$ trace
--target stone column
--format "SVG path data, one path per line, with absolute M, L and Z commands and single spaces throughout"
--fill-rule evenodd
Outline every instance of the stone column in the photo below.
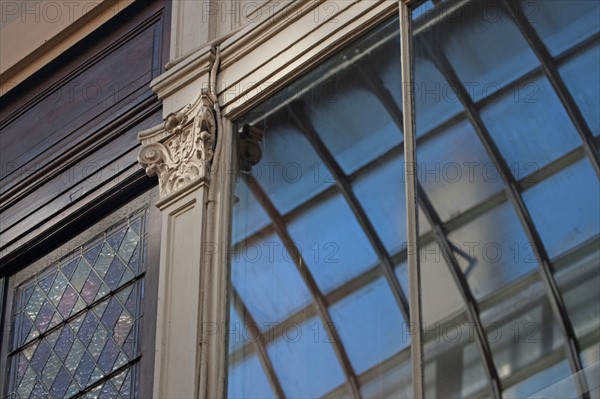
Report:
M 155 204 L 162 212 L 162 225 L 157 318 L 156 355 L 153 396 L 159 398 L 191 398 L 206 397 L 206 384 L 201 384 L 202 372 L 207 366 L 206 355 L 207 331 L 216 336 L 218 323 L 214 316 L 205 310 L 206 296 L 214 292 L 224 297 L 225 286 L 210 288 L 212 284 L 206 285 L 212 277 L 210 259 L 207 255 L 207 227 L 210 223 L 207 216 L 211 176 L 210 169 L 213 161 L 217 132 L 214 108 L 215 98 L 206 90 L 202 90 L 199 96 L 181 111 L 167 115 L 164 125 L 140 133 L 139 138 L 142 144 L 138 159 L 149 175 L 158 175 L 161 199 Z

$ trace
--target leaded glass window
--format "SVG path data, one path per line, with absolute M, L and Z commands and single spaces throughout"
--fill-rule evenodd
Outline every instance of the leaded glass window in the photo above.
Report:
M 13 331 L 8 362 L 10 368 L 8 397 L 16 399 L 50 397 L 55 398 L 84 397 L 97 398 L 112 397 L 132 398 L 136 394 L 140 355 L 139 339 L 142 310 L 141 304 L 146 266 L 146 244 L 145 233 L 147 207 L 135 212 L 87 242 L 15 286 L 12 317 Z

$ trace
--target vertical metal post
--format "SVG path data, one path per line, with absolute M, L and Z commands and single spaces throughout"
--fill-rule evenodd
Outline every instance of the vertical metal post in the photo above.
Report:
M 416 150 L 415 146 L 416 138 L 415 131 L 413 85 L 411 46 L 412 37 L 411 26 L 411 12 L 407 3 L 403 0 L 399 0 L 400 28 L 402 88 L 404 144 L 405 166 L 406 211 L 407 229 L 407 255 L 409 274 L 410 317 L 413 333 L 412 337 L 411 350 L 413 393 L 413 397 L 417 399 L 424 399 L 424 367 L 423 344 L 421 290 L 421 282 L 418 243 L 417 181 L 416 168 Z

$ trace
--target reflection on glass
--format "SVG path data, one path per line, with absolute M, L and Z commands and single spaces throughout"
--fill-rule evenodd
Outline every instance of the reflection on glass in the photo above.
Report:
M 528 39 L 515 25 L 502 2 L 442 2 L 434 9 L 420 14 L 414 29 L 414 60 L 418 177 L 422 188 L 421 199 L 431 204 L 426 214 L 437 226 L 421 238 L 427 242 L 436 241 L 442 233 L 449 239 L 453 255 L 468 283 L 464 293 L 473 295 L 494 363 L 504 397 L 523 397 L 548 388 L 556 378 L 569 378 L 576 370 L 569 365 L 564 350 L 565 336 L 549 300 L 564 300 L 569 314 L 560 322 L 572 324 L 582 350 L 589 347 L 591 334 L 598 334 L 598 296 L 590 285 L 597 284 L 600 228 L 598 177 L 587 160 L 583 160 L 582 142 L 559 97 L 539 68 L 539 62 L 528 44 Z M 592 131 L 597 135 L 597 79 L 596 44 L 593 40 L 576 50 L 572 48 L 597 32 L 600 21 L 596 3 L 522 1 L 523 10 L 553 54 L 561 54 L 560 64 L 553 60 Z M 471 374 L 472 390 L 465 389 L 468 371 L 459 345 L 449 345 L 449 360 L 443 363 L 444 356 L 426 361 L 425 378 L 427 394 L 431 396 L 470 397 L 491 395 L 486 373 Z M 464 307 L 457 287 L 455 294 L 440 282 L 428 280 L 427 270 L 430 262 L 421 250 L 424 313 L 433 306 L 438 320 L 457 320 Z M 563 298 L 555 298 L 541 282 L 538 258 L 541 253 L 548 253 L 553 263 L 550 267 Z M 502 177 L 502 169 L 489 161 L 496 146 L 509 175 Z M 475 104 L 465 110 L 455 93 L 467 92 Z M 478 363 L 477 372 L 486 369 L 472 338 L 468 343 Z M 406 285 L 406 265 L 401 263 L 397 270 L 402 285 Z M 427 298 L 428 289 L 443 296 L 438 302 Z M 542 242 L 530 242 L 528 231 L 540 234 Z M 516 192 L 508 193 L 505 181 L 516 182 Z M 435 277 L 453 284 L 451 277 L 440 274 Z M 454 313 L 447 307 L 455 297 Z M 572 381 L 568 395 L 577 392 Z M 514 207 L 522 201 L 528 210 Z M 536 7 L 537 13 L 531 13 L 527 7 Z M 533 222 L 526 224 L 530 215 Z
M 595 240 L 584 247 L 579 247 L 563 258 L 565 265 L 561 265 L 561 269 L 557 273 L 556 278 L 558 286 L 570 315 L 576 335 L 581 343 L 593 342 L 593 337 L 600 329 L 600 292 L 598 288 L 600 284 L 600 253 L 596 250 L 599 243 Z M 574 261 L 570 260 L 572 253 L 581 252 L 587 254 Z
M 576 371 L 566 355 L 579 356 L 592 366 L 600 357 L 594 337 L 600 332 L 599 263 L 600 220 L 598 178 L 584 153 L 581 140 L 522 32 L 515 25 L 500 2 L 446 1 L 425 3 L 414 17 L 414 67 L 419 193 L 418 207 L 425 338 L 425 381 L 427 397 L 494 397 L 492 376 L 505 397 L 520 397 L 545 391 L 557 379 L 568 379 Z M 405 206 L 400 61 L 396 19 L 347 47 L 296 82 L 294 99 L 282 96 L 251 111 L 237 125 L 249 124 L 264 132 L 263 157 L 248 176 L 240 175 L 236 185 L 231 258 L 232 310 L 230 324 L 256 322 L 265 351 L 249 338 L 230 336 L 229 397 L 276 397 L 278 388 L 287 397 L 411 397 L 410 330 L 398 297 L 408 295 Z M 598 119 L 596 77 L 589 77 L 598 43 L 589 43 L 575 51 L 575 30 L 585 7 L 563 16 L 547 1 L 535 27 L 549 47 L 552 40 L 563 46 L 557 67 L 591 129 Z M 561 325 L 572 325 L 579 353 L 565 351 L 566 334 Z M 267 170 L 286 165 L 302 170 L 301 174 L 269 177 Z M 554 25 L 557 17 L 564 17 L 556 33 L 566 39 L 551 39 L 541 27 Z M 557 314 L 551 302 L 564 301 L 568 314 Z M 554 279 L 559 293 L 547 289 L 541 277 Z M 384 272 L 388 264 L 394 265 L 395 282 Z M 461 85 L 471 97 L 460 101 Z M 498 154 L 503 166 L 490 161 Z M 571 384 L 569 395 L 581 387 Z
M 554 0 L 550 1 L 538 0 L 521 0 L 521 5 L 525 15 L 538 34 L 552 55 L 556 56 L 568 50 L 597 33 L 600 29 L 598 22 L 600 11 L 600 3 L 596 1 L 580 0 Z
M 501 191 L 503 187 L 501 178 L 495 166 L 491 161 L 469 122 L 464 120 L 452 126 L 439 135 L 423 142 L 419 147 L 417 152 L 419 169 L 418 178 L 428 197 L 441 219 L 446 221 L 463 213 L 484 200 Z
M 332 340 L 328 330 L 329 326 L 326 326 L 316 317 L 297 324 L 288 324 L 283 335 L 275 340 L 268 348 L 268 352 L 273 362 L 278 377 L 286 394 L 290 397 L 318 397 L 322 396 L 344 382 L 344 375 L 332 347 Z M 333 326 L 341 329 L 343 326 Z
M 361 379 L 361 394 L 364 399 L 391 398 L 412 398 L 412 393 L 411 364 L 408 352 L 403 352 L 402 359 L 395 359 L 382 365 L 377 373 L 366 373 Z
M 426 325 L 435 325 L 435 323 L 459 313 L 464 310 L 464 302 L 445 261 L 440 248 L 434 241 L 423 245 L 420 251 L 421 273 L 422 284 L 426 289 L 423 294 L 422 302 L 423 310 L 423 320 Z M 408 267 L 405 260 L 396 268 L 396 272 L 403 288 L 408 292 Z M 443 291 L 444 295 L 440 295 Z
M 331 101 L 312 107 L 308 113 L 315 128 L 346 174 L 350 174 L 366 164 L 382 155 L 402 142 L 402 134 L 376 95 L 369 87 L 367 83 L 356 84 L 356 78 L 361 72 L 355 69 L 335 76 L 335 85 L 325 84 L 326 89 L 332 87 L 332 92 L 326 94 L 326 98 L 331 98 Z
M 422 33 L 422 37 L 419 36 L 419 29 L 415 30 L 417 40 L 425 40 L 431 49 L 444 55 L 455 69 L 457 75 L 472 99 L 476 102 L 492 94 L 536 67 L 538 62 L 534 54 L 528 46 L 526 41 L 505 11 L 501 3 L 488 1 L 470 1 L 465 3 L 447 2 L 443 11 L 432 13 L 432 19 L 437 19 L 434 26 Z
M 576 388 L 570 375 L 571 374 L 569 366 L 567 362 L 563 361 L 538 373 L 519 383 L 506 389 L 504 398 L 527 398 L 532 396 L 543 390 L 548 388 L 555 384 L 561 384 L 561 393 L 565 396 L 560 397 L 577 397 L 577 393 Z M 550 391 L 554 394 L 554 390 Z
M 385 378 L 381 365 L 409 352 L 410 336 L 398 340 L 397 331 L 406 327 L 398 299 L 406 295 L 396 282 L 383 276 L 383 263 L 403 254 L 405 237 L 401 123 L 398 26 L 396 20 L 385 25 L 323 65 L 296 84 L 302 94 L 289 101 L 285 98 L 274 111 L 272 102 L 250 113 L 238 126 L 247 123 L 263 131 L 263 157 L 248 175 L 240 174 L 235 187 L 236 202 L 232 212 L 231 289 L 230 305 L 236 309 L 231 313 L 229 331 L 244 332 L 250 320 L 260 327 L 254 330 L 264 344 L 265 350 L 261 352 L 252 338 L 229 336 L 230 347 L 228 381 L 229 397 L 276 397 L 279 388 L 286 397 L 355 397 L 362 387 L 357 383 L 365 375 L 373 382 Z
M 536 185 L 524 193 L 524 199 L 538 230 L 551 258 L 556 256 L 600 234 L 600 188 L 598 184 L 598 177 L 587 160 L 581 160 Z
M 600 109 L 600 74 L 597 73 L 600 62 L 600 45 L 596 44 L 588 50 L 568 61 L 560 67 L 559 71 L 574 100 L 581 111 L 588 125 L 595 136 L 600 136 L 600 114 L 597 109 Z
M 377 257 L 367 238 L 353 215 L 352 211 L 340 193 L 321 202 L 308 209 L 289 223 L 289 230 L 292 238 L 297 246 L 302 249 L 305 255 L 304 259 L 322 292 L 326 293 L 373 267 L 378 263 Z M 344 220 L 344 229 L 340 231 L 338 222 Z
M 417 40 L 415 43 L 414 76 L 415 80 L 415 103 L 416 133 L 417 137 L 424 135 L 461 112 L 462 108 L 453 88 L 447 81 L 427 55 L 424 43 Z
M 545 296 L 544 286 L 536 275 L 522 284 L 520 290 L 515 292 L 509 297 L 485 307 L 482 311 L 481 318 L 494 355 L 494 359 L 500 378 L 511 382 L 510 376 L 527 367 L 534 369 L 536 364 L 543 364 L 550 367 L 555 362 L 545 362 L 545 357 L 553 354 L 560 358 L 564 356 L 563 344 L 564 338 L 555 320 L 549 303 Z
M 425 343 L 425 373 L 426 393 L 427 397 L 445 398 L 468 397 L 476 396 L 480 392 L 489 390 L 489 383 L 485 373 L 477 347 L 471 336 L 471 325 L 467 321 L 464 314 L 450 320 L 427 327 L 425 331 L 426 336 L 433 337 Z
M 231 280 L 234 287 L 261 329 L 268 329 L 272 324 L 280 322 L 310 303 L 310 295 L 294 262 L 281 241 L 276 235 L 270 234 L 263 237 L 259 237 L 247 242 L 232 255 Z
M 398 156 L 360 177 L 355 182 L 355 191 L 358 198 L 386 247 L 390 253 L 398 252 L 406 241 L 405 214 L 397 211 L 405 208 L 405 201 L 404 186 L 400 184 L 388 184 L 392 181 L 403 182 L 403 157 Z M 390 217 L 393 213 L 394 221 L 390 222 Z
M 283 121 L 277 116 L 266 119 L 263 126 L 267 126 L 263 140 L 264 145 L 262 162 L 253 168 L 254 176 L 260 185 L 280 212 L 284 213 L 289 212 L 315 195 L 332 185 L 333 181 L 331 175 L 301 131 L 287 121 Z
M 581 145 L 581 141 L 565 110 L 561 105 L 547 78 L 539 78 L 524 84 L 521 96 L 507 95 L 482 109 L 482 117 L 491 135 L 508 164 L 515 179 L 519 180 L 545 166 L 550 162 Z
M 479 299 L 489 295 L 498 289 L 536 269 L 537 263 L 533 247 L 528 241 L 514 210 L 507 202 L 480 216 L 476 219 L 449 234 L 450 240 L 467 254 L 469 258 L 458 257 L 461 266 L 466 276 L 474 296 Z
M 260 362 L 255 354 L 251 354 L 242 360 L 229 366 L 229 375 L 228 396 L 234 398 L 241 398 L 245 397 L 252 398 L 276 398 L 273 392 L 262 368 Z
M 333 305 L 331 309 L 332 318 L 336 324 L 340 326 L 339 330 L 342 341 L 357 372 L 363 372 L 387 359 L 410 344 L 410 340 L 408 334 L 399 339 L 398 333 L 404 328 L 402 315 L 397 307 L 389 287 L 383 278 L 379 279 Z

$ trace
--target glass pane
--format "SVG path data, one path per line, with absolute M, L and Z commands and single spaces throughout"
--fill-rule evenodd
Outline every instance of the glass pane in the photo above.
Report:
M 285 392 L 288 397 L 320 397 L 344 382 L 344 375 L 332 347 L 332 339 L 325 325 L 317 318 L 311 318 L 300 324 L 296 323 L 286 325 L 284 334 L 268 347 L 268 351 L 279 379 Z M 336 326 L 341 332 L 342 326 Z
M 421 275 L 424 291 L 422 301 L 423 320 L 425 324 L 430 326 L 441 321 L 450 316 L 458 314 L 464 310 L 464 302 L 460 292 L 454 281 L 451 273 L 442 255 L 440 247 L 434 241 L 423 245 L 420 251 Z M 396 273 L 405 292 L 408 292 L 408 268 L 406 260 L 398 265 L 396 269 Z M 444 295 L 440 295 L 443 291 Z
M 461 104 L 455 93 L 455 89 L 449 84 L 444 76 L 436 67 L 427 52 L 425 41 L 416 40 L 414 48 L 414 63 L 415 95 L 414 99 L 415 103 L 416 134 L 419 138 L 463 111 L 462 110 Z
M 600 292 L 598 288 L 600 284 L 600 252 L 597 241 L 593 241 L 588 249 L 576 251 L 565 258 L 577 257 L 574 261 L 570 260 L 566 266 L 556 273 L 556 281 L 561 293 L 576 335 L 580 342 L 589 342 L 591 337 L 600 333 Z M 583 256 L 578 253 L 585 251 Z
M 273 398 L 277 397 L 273 393 L 259 360 L 256 355 L 251 355 L 240 361 L 229 366 L 229 374 L 228 397 L 235 398 L 247 397 L 256 398 Z
M 443 2 L 438 12 L 432 13 L 431 18 L 435 23 L 425 27 L 422 31 L 416 30 L 415 37 L 424 39 L 436 53 L 443 53 L 447 58 L 472 99 L 476 102 L 492 94 L 536 67 L 538 62 L 534 54 L 529 48 L 526 41 L 505 11 L 501 3 L 486 1 L 471 1 L 458 4 L 454 2 Z
M 519 180 L 547 165 L 547 164 L 579 146 L 581 141 L 565 110 L 561 105 L 554 91 L 546 78 L 539 78 L 526 83 L 521 96 L 505 95 L 497 102 L 487 106 L 482 111 L 482 117 L 491 135 L 508 164 L 514 177 Z
M 350 174 L 394 147 L 402 144 L 402 133 L 374 91 L 367 82 L 363 82 L 356 78 L 361 76 L 361 72 L 355 68 L 346 73 L 335 76 L 335 80 L 324 87 L 333 87 L 332 92 L 325 98 L 335 98 L 335 101 L 325 102 L 317 107 L 311 107 L 307 112 L 308 116 L 313 123 L 316 131 L 329 149 L 346 174 Z M 380 90 L 387 90 L 383 84 L 376 75 L 371 75 L 377 80 L 370 85 L 377 85 Z M 393 49 L 386 49 L 391 53 L 400 51 L 395 42 L 390 44 L 394 45 Z M 393 106 L 400 112 L 400 108 L 392 101 Z M 370 71 L 363 69 L 367 75 Z
M 244 205 L 234 207 L 233 211 L 232 240 L 233 244 L 238 244 L 243 240 L 258 232 L 271 223 L 266 213 L 249 190 L 245 181 L 240 178 L 236 185 L 235 196 L 238 202 Z
M 556 56 L 597 33 L 600 27 L 600 3 L 596 1 L 582 0 L 554 0 L 550 1 L 536 0 L 522 0 L 521 5 L 525 15 L 540 36 L 552 55 Z
M 574 384 L 570 376 L 571 372 L 567 361 L 563 361 L 536 374 L 517 384 L 506 389 L 504 398 L 524 398 L 539 394 L 539 392 L 550 387 L 563 380 L 567 379 L 568 387 L 565 391 L 561 389 L 561 397 L 577 397 L 577 392 Z
M 412 373 L 411 362 L 408 354 L 408 350 L 404 350 L 402 358 L 391 362 L 383 369 L 379 378 L 373 379 L 374 375 L 365 375 L 361 380 L 361 394 L 364 399 L 391 398 L 412 398 Z
M 364 208 L 376 231 L 383 242 L 389 253 L 395 253 L 403 249 L 406 240 L 405 198 L 403 180 L 404 162 L 403 157 L 397 156 L 358 178 L 354 184 L 355 193 Z M 390 215 L 394 215 L 394 219 L 390 221 Z M 388 182 L 398 182 L 398 184 L 392 184 Z
M 135 364 L 138 354 L 138 326 L 141 313 L 139 304 L 143 278 L 131 283 L 132 279 L 144 270 L 143 251 L 136 250 L 140 245 L 144 245 L 143 230 L 146 217 L 145 211 L 139 211 L 65 257 L 16 287 L 15 299 L 16 307 L 13 316 L 16 332 L 13 353 L 9 359 L 12 375 L 9 388 L 10 395 L 34 398 L 51 395 L 55 397 L 72 396 L 98 382 L 98 393 L 118 395 L 114 385 L 104 378 L 128 363 Z M 134 390 L 127 388 L 119 395 L 133 398 Z M 131 364 L 126 370 L 136 368 Z
M 466 320 L 465 315 L 462 314 L 451 319 L 447 319 L 443 322 L 428 326 L 425 331 L 426 342 L 425 347 L 425 380 L 427 397 L 445 398 L 472 397 L 481 396 L 482 392 L 489 392 L 489 384 L 473 335 L 471 324 Z
M 378 259 L 367 238 L 346 202 L 340 193 L 321 202 L 317 203 L 294 219 L 289 224 L 289 231 L 294 242 L 304 255 L 304 259 L 322 292 L 326 293 L 355 277 L 359 274 L 373 267 L 378 263 Z M 339 220 L 344 220 L 344 229 L 340 231 L 338 224 Z
M 263 157 L 248 175 L 241 173 L 237 181 L 232 216 L 233 243 L 230 259 L 232 288 L 229 303 L 237 309 L 231 316 L 227 334 L 238 334 L 237 323 L 247 324 L 250 318 L 260 326 L 267 356 L 245 337 L 230 343 L 228 395 L 239 397 L 274 396 L 279 384 L 287 397 L 353 397 L 354 386 L 348 382 L 370 373 L 380 374 L 380 367 L 410 345 L 409 337 L 400 340 L 396 333 L 405 323 L 397 299 L 406 295 L 395 282 L 383 277 L 383 265 L 391 266 L 393 257 L 400 257 L 405 249 L 404 196 L 402 133 L 401 89 L 398 20 L 394 19 L 334 56 L 294 84 L 295 99 L 286 98 L 285 91 L 275 96 L 282 102 L 266 102 L 236 122 L 238 131 L 246 124 L 263 131 Z M 260 374 L 258 387 L 249 387 L 252 376 Z M 270 168 L 275 171 L 272 179 L 266 172 Z M 272 364 L 273 373 L 268 372 L 267 362 Z M 290 176 L 293 166 L 299 175 Z M 286 167 L 289 174 L 281 176 Z M 336 171 L 335 178 L 328 169 Z
M 400 340 L 397 334 L 405 328 L 404 321 L 390 289 L 384 278 L 381 278 L 331 306 L 331 314 L 334 322 L 339 328 L 339 333 L 355 370 L 360 373 L 365 371 L 390 357 L 411 343 L 407 336 Z
M 274 324 L 282 321 L 311 302 L 310 294 L 303 281 L 290 255 L 279 238 L 272 234 L 261 237 L 257 237 L 240 248 L 231 258 L 231 280 L 234 287 L 256 321 L 263 331 Z
M 565 354 L 565 339 L 550 305 L 537 260 L 525 228 L 536 228 L 551 259 L 551 266 L 581 347 L 590 352 L 600 317 L 596 299 L 599 230 L 598 179 L 584 155 L 581 138 L 525 38 L 500 2 L 425 2 L 413 15 L 415 112 L 421 203 L 418 210 L 425 333 L 425 381 L 427 397 L 492 397 L 489 374 L 498 371 L 506 397 L 539 394 L 558 378 L 566 388 L 572 371 Z M 401 82 L 397 20 L 392 20 L 341 51 L 294 83 L 295 98 L 279 94 L 280 101 L 261 104 L 237 122 L 238 130 L 246 123 L 265 132 L 263 159 L 251 173 L 258 182 L 259 193 L 243 175 L 235 188 L 238 201 L 233 210 L 234 247 L 231 280 L 249 313 L 257 320 L 280 322 L 262 330 L 276 378 L 288 396 L 351 397 L 354 375 L 363 397 L 411 397 L 410 332 L 395 297 L 408 293 L 403 147 L 401 129 Z M 595 76 L 591 76 L 598 45 L 590 39 L 575 49 L 577 35 L 568 34 L 568 51 L 555 60 L 567 86 L 595 134 L 598 112 Z M 285 340 L 285 325 L 306 328 L 313 320 L 324 326 L 330 316 L 341 338 L 320 351 L 306 342 L 293 345 Z M 299 255 L 285 266 L 276 254 L 269 261 L 238 263 L 247 247 L 280 247 L 293 240 Z M 535 225 L 527 227 L 489 153 L 496 146 L 500 154 Z M 548 46 L 549 38 L 538 27 L 556 24 L 553 18 L 565 17 L 552 33 L 580 30 L 557 7 L 534 15 L 543 22 L 535 26 Z M 299 164 L 303 180 L 265 179 L 266 161 Z M 244 341 L 232 350 L 233 367 L 258 354 L 252 343 Z M 488 371 L 473 323 L 480 323 L 491 350 L 493 369 Z M 400 286 L 398 293 L 382 271 L 390 259 Z M 334 243 L 336 263 L 324 264 L 324 244 Z M 466 109 L 457 97 L 461 84 L 475 104 Z M 438 243 L 450 242 L 451 261 L 444 258 Z M 327 167 L 341 166 L 336 181 Z M 233 379 L 245 380 L 230 373 L 229 387 L 239 388 Z M 250 388 L 234 391 L 244 398 L 252 394 Z M 594 353 L 580 353 L 594 365 Z M 457 286 L 464 275 L 469 287 Z M 339 358 L 346 356 L 350 364 L 343 367 Z M 552 1 L 538 7 L 553 8 Z
M 524 192 L 523 197 L 544 244 L 551 258 L 555 257 L 593 237 L 597 237 L 600 232 L 600 187 L 598 183 L 598 178 L 588 161 L 584 159 L 568 167 Z
M 442 221 L 446 221 L 463 213 L 484 200 L 501 191 L 503 187 L 501 178 L 495 166 L 491 161 L 468 121 L 462 121 L 445 130 L 440 134 L 420 144 L 417 152 L 418 160 L 418 178 L 428 197 Z
M 265 119 L 262 125 L 256 125 L 264 130 L 262 162 L 252 169 L 252 174 L 277 208 L 282 213 L 287 213 L 333 184 L 334 180 L 329 172 L 301 131 L 294 125 L 292 121 L 283 119 L 283 115 L 279 114 Z
M 600 107 L 600 74 L 598 74 L 598 67 L 600 64 L 600 46 L 596 45 L 567 61 L 559 67 L 559 71 L 575 102 L 580 109 L 588 125 L 595 136 L 600 135 Z
M 492 301 L 482 309 L 481 318 L 488 338 L 499 375 L 502 380 L 513 381 L 513 375 L 520 381 L 526 378 L 539 369 L 549 367 L 564 358 L 564 338 L 556 321 L 549 303 L 546 297 L 544 286 L 537 275 L 532 275 L 506 297 L 497 301 Z M 549 355 L 553 360 L 546 360 Z
M 536 269 L 537 261 L 532 244 L 528 242 L 517 215 L 511 205 L 505 202 L 469 223 L 450 233 L 448 238 L 469 257 L 457 257 L 463 271 L 466 276 L 474 296 L 479 300 L 492 294 L 503 286 L 523 277 L 531 271 Z

